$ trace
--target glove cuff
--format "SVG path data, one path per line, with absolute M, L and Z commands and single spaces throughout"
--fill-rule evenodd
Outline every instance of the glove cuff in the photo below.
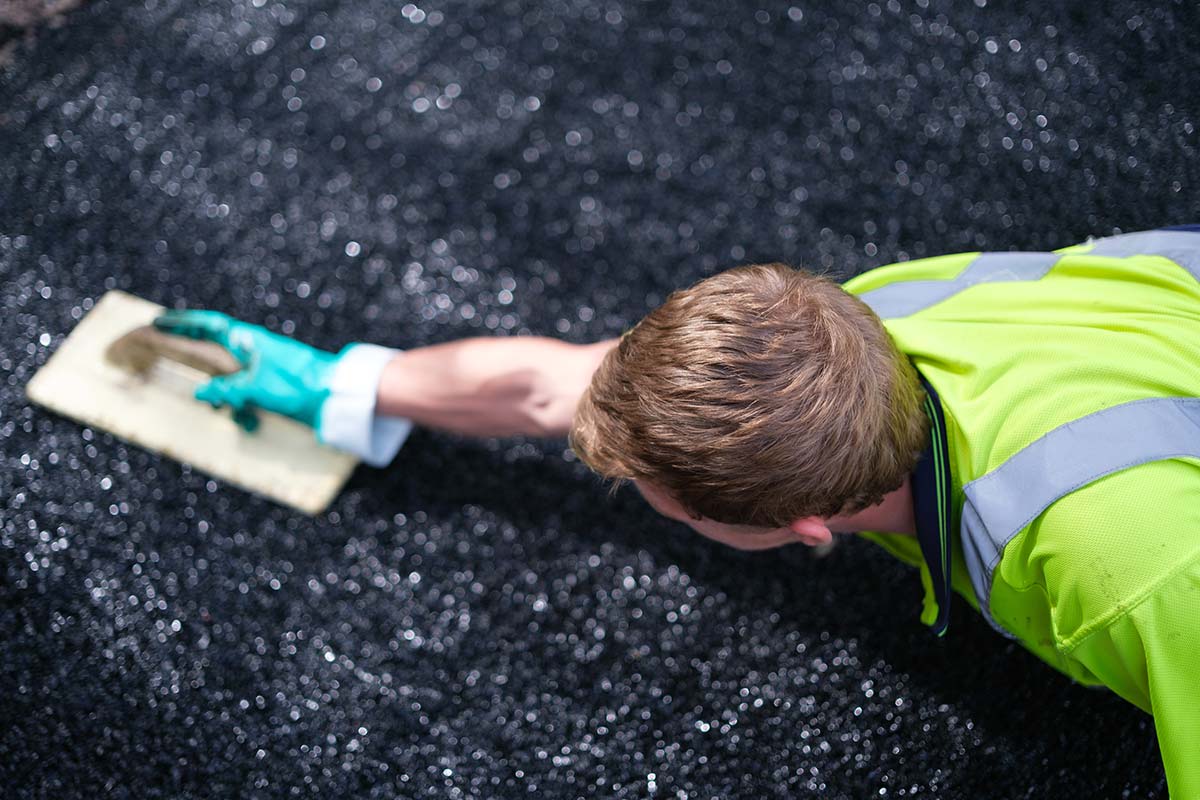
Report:
M 316 433 L 319 441 L 354 454 L 371 466 L 384 466 L 392 460 L 410 433 L 414 423 L 405 418 L 377 417 L 374 412 L 378 385 L 384 368 L 401 351 L 372 344 L 350 344 L 340 352 L 329 376 L 329 393 L 318 414 Z

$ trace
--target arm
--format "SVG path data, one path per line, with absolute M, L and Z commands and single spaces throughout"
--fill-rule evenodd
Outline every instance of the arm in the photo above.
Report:
M 577 403 L 590 382 L 592 374 L 616 339 L 589 345 L 574 345 L 543 337 L 475 338 L 402 352 L 372 345 L 351 344 L 335 355 L 212 311 L 171 311 L 154 320 L 157 328 L 169 333 L 217 342 L 228 349 L 244 367 L 235 374 L 217 377 L 197 388 L 196 397 L 217 407 L 230 406 L 236 422 L 251 431 L 256 425 L 256 409 L 283 414 L 314 428 L 319 440 L 354 453 L 376 467 L 389 462 L 415 423 L 475 436 L 535 435 L 556 436 L 568 433 Z
M 1152 713 L 1171 798 L 1200 798 L 1200 623 L 1200 552 L 1195 533 L 1200 530 L 1200 504 L 1196 504 L 1200 473 L 1188 459 L 1162 459 L 1110 474 L 1060 499 L 1046 511 L 1039 523 L 1046 532 L 1056 528 L 1046 547 L 1065 553 L 1051 560 L 1073 565 L 1046 567 L 1063 576 L 1053 600 L 1062 628 L 1073 632 L 1055 647 L 1130 702 Z M 1116 533 L 1097 532 L 1097 526 L 1106 526 Z
M 386 366 L 377 386 L 376 414 L 410 419 L 416 424 L 468 435 L 489 437 L 515 435 L 566 436 L 576 407 L 603 357 L 618 341 L 614 339 L 587 345 L 575 345 L 544 337 L 514 337 L 506 338 L 470 338 L 399 353 Z
M 1076 649 L 1074 655 L 1119 694 L 1152 714 L 1171 798 L 1200 798 L 1200 763 L 1195 756 L 1200 750 L 1200 685 L 1196 677 L 1200 669 L 1200 628 L 1196 621 L 1200 588 L 1200 564 L 1200 560 L 1188 565 L 1138 603 L 1132 610 L 1110 625 L 1089 635 Z

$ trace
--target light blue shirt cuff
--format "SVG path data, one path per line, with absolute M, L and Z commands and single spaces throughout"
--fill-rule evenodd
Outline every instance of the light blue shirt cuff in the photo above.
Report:
M 412 430 L 413 423 L 405 418 L 376 416 L 375 407 L 378 385 L 386 365 L 401 351 L 370 344 L 355 344 L 345 349 L 333 369 L 330 384 L 330 394 L 321 407 L 317 428 L 317 438 L 323 443 L 354 454 L 371 466 L 380 467 L 389 464 Z

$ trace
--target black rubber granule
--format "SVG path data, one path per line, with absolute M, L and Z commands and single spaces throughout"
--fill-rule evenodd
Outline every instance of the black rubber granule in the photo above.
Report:
M 611 500 L 559 441 L 473 441 L 419 431 L 388 470 L 361 469 L 327 515 L 311 520 L 27 404 L 22 387 L 101 294 L 118 287 L 167 305 L 218 308 L 330 349 L 361 339 L 405 348 L 472 335 L 550 334 L 581 342 L 621 333 L 674 289 L 736 263 L 781 260 L 843 277 L 898 259 L 973 249 L 1052 249 L 1092 236 L 1199 220 L 1197 140 L 1200 31 L 1194 2 L 998 4 L 944 0 L 779 4 L 549 0 L 528 3 L 280 0 L 93 2 L 17 47 L 0 85 L 0 781 L 12 797 L 564 797 L 1166 797 L 1151 719 L 1111 694 L 1076 687 L 957 607 L 951 635 L 939 642 L 919 624 L 917 576 L 867 544 L 850 543 L 822 561 L 796 549 L 745 556 L 702 541 L 624 492 Z

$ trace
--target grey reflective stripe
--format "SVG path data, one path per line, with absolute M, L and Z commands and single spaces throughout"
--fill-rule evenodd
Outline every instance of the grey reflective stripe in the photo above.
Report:
M 979 606 L 991 624 L 1003 633 L 991 615 L 990 598 L 993 574 L 1007 544 L 1056 500 L 1083 486 L 1109 474 L 1146 462 L 1183 457 L 1200 458 L 1200 398 L 1165 397 L 1136 400 L 1098 411 L 1049 431 L 987 474 L 965 485 L 961 529 L 964 556 Z
M 1200 232 L 1160 230 L 1125 234 L 1096 240 L 1093 248 L 1083 255 L 1097 255 L 1113 257 L 1123 257 L 1133 255 L 1157 255 L 1173 260 L 1200 281 Z
M 923 310 L 977 284 L 996 282 L 1037 280 L 1044 276 L 1062 256 L 1047 252 L 991 252 L 979 254 L 954 280 L 916 280 L 896 282 L 863 293 L 858 297 L 869 305 L 879 317 L 886 319 L 908 316 Z
M 954 280 L 916 280 L 895 282 L 863 293 L 858 297 L 865 302 L 883 319 L 900 318 L 919 312 L 955 295 L 968 287 L 983 283 L 1038 280 L 1048 272 L 1062 256 L 1056 253 L 1040 252 L 991 252 L 978 255 Z M 1200 281 L 1200 232 L 1188 231 L 1157 230 L 1126 234 L 1095 240 L 1092 249 L 1081 255 L 1124 257 L 1134 255 L 1158 255 L 1174 261 Z

